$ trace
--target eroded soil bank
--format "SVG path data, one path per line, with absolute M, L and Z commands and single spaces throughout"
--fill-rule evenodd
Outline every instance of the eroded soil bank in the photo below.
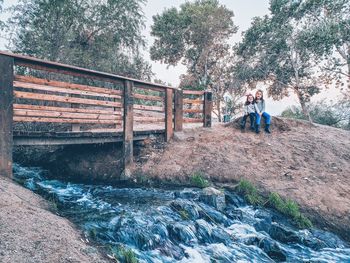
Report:
M 94 262 L 99 263 L 111 261 L 106 258 L 94 247 L 87 243 L 87 239 L 82 236 L 68 220 L 48 211 L 50 205 L 41 197 L 9 180 L 0 177 L 0 262 L 5 263 L 21 262 L 22 263 L 42 263 L 53 262 L 51 263 Z
M 285 198 L 295 200 L 306 214 L 319 226 L 335 232 L 350 241 L 350 132 L 321 125 L 311 125 L 305 122 L 274 118 L 273 134 L 269 135 L 264 133 L 257 135 L 251 132 L 241 133 L 236 122 L 226 126 L 218 125 L 211 128 L 197 128 L 185 131 L 176 135 L 173 141 L 167 145 L 164 151 L 155 150 L 148 152 L 148 161 L 138 167 L 141 174 L 146 174 L 154 179 L 182 182 L 189 182 L 189 178 L 196 172 L 201 172 L 209 179 L 214 182 L 234 184 L 244 178 L 254 183 L 263 193 L 276 192 Z

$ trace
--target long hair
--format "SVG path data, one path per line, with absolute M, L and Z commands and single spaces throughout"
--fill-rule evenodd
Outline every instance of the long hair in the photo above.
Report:
M 248 94 L 246 97 L 246 101 L 245 104 L 246 106 L 252 104 L 254 104 L 255 99 L 253 95 L 252 94 Z M 250 96 L 253 97 L 253 101 L 251 102 L 248 101 L 248 99 Z
M 263 101 L 264 101 L 263 95 L 263 91 L 259 89 L 260 90 L 257 90 L 255 95 L 254 102 L 255 103 L 257 101 L 256 96 L 259 91 L 262 95 L 260 100 Z

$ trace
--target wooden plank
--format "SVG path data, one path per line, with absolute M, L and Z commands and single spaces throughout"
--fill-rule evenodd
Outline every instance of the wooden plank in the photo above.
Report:
M 187 99 L 183 99 L 183 103 L 186 104 L 204 104 L 204 101 L 202 100 L 197 100 Z
M 200 118 L 184 118 L 183 121 L 185 123 L 203 123 L 203 119 L 202 118 L 198 119 Z
M 173 137 L 173 93 L 171 89 L 167 89 L 166 91 L 165 102 L 165 140 L 168 141 Z
M 140 105 L 134 104 L 133 107 L 134 109 L 141 110 L 149 111 L 164 112 L 164 108 L 163 107 L 153 106 Z
M 121 103 L 112 101 L 106 101 L 89 99 L 70 97 L 55 95 L 51 95 L 35 93 L 16 91 L 14 91 L 14 94 L 15 98 L 20 98 L 33 100 L 44 101 L 52 101 L 56 102 L 73 103 L 91 105 L 95 105 L 107 107 L 122 107 Z
M 203 95 L 204 93 L 204 91 L 187 90 L 183 90 L 183 94 L 186 95 Z
M 60 93 L 72 94 L 84 96 L 90 96 L 108 98 L 114 98 L 121 99 L 121 95 L 106 94 L 88 91 L 79 90 L 75 89 L 63 88 L 46 85 L 42 85 L 30 83 L 15 81 L 14 82 L 14 88 L 31 89 L 36 90 L 53 92 Z
M 120 111 L 106 110 L 94 109 L 74 108 L 57 107 L 49 106 L 31 105 L 27 104 L 13 104 L 14 111 L 15 110 L 23 109 L 32 110 L 52 111 L 63 112 L 86 113 L 97 114 L 116 115 L 120 116 L 123 113 L 119 110 Z
M 135 98 L 144 100 L 159 101 L 164 101 L 164 98 L 162 97 L 151 95 L 138 94 L 134 93 L 133 96 Z
M 165 122 L 165 118 L 163 117 L 164 118 L 150 117 L 134 117 L 135 122 L 142 123 L 154 123 Z
M 174 96 L 174 130 L 177 131 L 182 131 L 183 127 L 183 91 L 181 90 L 176 90 Z
M 13 159 L 12 155 L 13 149 L 13 77 L 14 59 L 6 56 L 0 55 L 0 176 L 4 176 L 12 178 L 12 167 Z
M 87 124 L 121 124 L 121 121 L 115 120 L 100 120 L 82 119 L 78 119 L 58 118 L 38 117 L 32 117 L 14 116 L 12 121 L 19 122 L 30 122 L 37 123 L 35 122 L 46 123 L 68 123 Z
M 27 110 L 14 110 L 14 116 L 21 116 L 40 117 L 61 118 L 67 118 L 86 119 L 107 120 L 121 120 L 122 118 L 121 116 L 113 115 L 96 114 L 78 113 L 69 113 L 61 112 L 47 111 Z
M 111 95 L 122 95 L 122 91 L 118 90 L 104 88 L 86 85 L 58 81 L 45 79 L 37 78 L 29 76 L 16 75 L 15 78 L 16 81 L 25 82 L 42 85 L 46 85 L 50 86 L 63 88 L 70 89 L 74 89 L 89 92 Z
M 212 123 L 212 113 L 213 105 L 212 92 L 205 92 L 204 97 L 204 121 L 203 126 L 206 127 L 211 127 Z
M 132 81 L 126 80 L 124 86 L 124 105 L 123 128 L 123 165 L 124 171 L 122 172 L 121 179 L 126 179 L 129 177 L 130 173 L 133 163 L 133 124 L 134 120 L 133 111 L 133 88 L 134 85 Z
M 183 112 L 186 113 L 203 113 L 203 109 L 183 109 Z

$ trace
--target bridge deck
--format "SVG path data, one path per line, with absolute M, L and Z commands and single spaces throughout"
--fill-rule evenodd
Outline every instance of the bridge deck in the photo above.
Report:
M 109 132 L 74 132 L 76 133 L 68 132 L 44 132 L 46 133 L 38 132 L 14 132 L 14 146 L 28 146 L 61 145 L 88 144 L 114 143 L 123 141 L 123 131 L 113 133 Z M 134 131 L 133 138 L 134 141 L 141 140 L 148 138 L 152 135 L 162 135 L 166 132 L 163 128 L 162 130 L 154 130 L 138 131 Z

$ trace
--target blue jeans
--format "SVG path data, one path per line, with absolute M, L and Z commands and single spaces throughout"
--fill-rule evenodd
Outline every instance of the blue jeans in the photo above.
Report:
M 244 128 L 246 124 L 246 121 L 249 115 L 250 120 L 250 123 L 251 127 L 254 127 L 254 121 L 255 113 L 249 113 L 248 115 L 244 115 L 241 122 L 241 127 Z
M 256 114 L 256 124 L 259 125 L 260 125 L 261 121 L 261 117 L 265 118 L 264 119 L 265 121 L 265 124 L 270 124 L 271 122 L 271 117 L 268 113 L 264 112 L 263 112 L 262 116 L 261 116 L 257 113 Z

